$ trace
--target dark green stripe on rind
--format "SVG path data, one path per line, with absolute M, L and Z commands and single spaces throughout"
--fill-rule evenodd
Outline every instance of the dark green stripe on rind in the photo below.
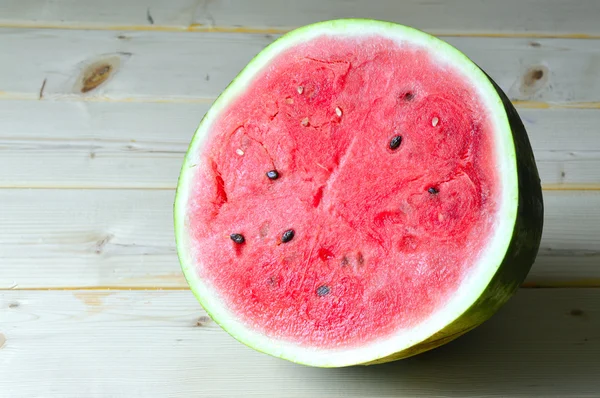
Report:
M 523 124 L 515 108 L 500 87 L 488 76 L 502 101 L 509 121 L 515 148 L 518 177 L 518 210 L 511 240 L 502 262 L 497 272 L 480 298 L 465 312 L 452 323 L 426 340 L 405 350 L 396 353 L 384 358 L 363 364 L 368 365 L 388 362 L 405 358 L 436 348 L 453 340 L 476 327 L 487 320 L 505 304 L 514 294 L 526 277 L 537 255 L 542 235 L 544 210 L 541 183 L 529 139 Z

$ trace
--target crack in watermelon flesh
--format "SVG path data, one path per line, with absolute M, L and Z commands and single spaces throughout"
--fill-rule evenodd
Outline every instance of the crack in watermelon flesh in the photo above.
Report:
M 188 213 L 200 278 L 214 287 L 224 304 L 246 325 L 269 336 L 307 346 L 328 348 L 351 347 L 384 338 L 402 329 L 413 327 L 444 305 L 474 265 L 493 232 L 500 191 L 495 162 L 492 128 L 475 88 L 452 65 L 439 63 L 426 49 L 376 36 L 359 38 L 324 36 L 291 48 L 275 57 L 233 102 L 226 107 L 212 125 L 198 167 Z M 291 228 L 296 232 L 292 241 L 281 243 L 281 234 Z M 228 237 L 233 233 L 243 234 L 246 243 L 237 244 Z M 395 136 L 402 136 L 401 145 L 393 151 L 389 144 Z M 271 181 L 265 173 L 277 169 L 280 178 Z

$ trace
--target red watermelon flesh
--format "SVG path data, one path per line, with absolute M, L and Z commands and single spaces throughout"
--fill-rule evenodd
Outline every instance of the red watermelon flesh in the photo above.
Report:
M 324 36 L 296 45 L 279 54 L 218 115 L 203 146 L 190 197 L 189 228 L 198 265 L 195 273 L 219 293 L 219 299 L 248 327 L 273 338 L 319 348 L 354 347 L 386 337 L 402 329 L 412 327 L 443 306 L 475 264 L 493 232 L 500 190 L 495 163 L 492 128 L 475 89 L 458 69 L 433 59 L 429 49 L 376 36 L 364 37 Z M 244 243 L 235 243 L 229 236 L 234 233 L 243 235 Z M 282 243 L 282 234 L 293 229 L 293 239 Z M 270 180 L 265 173 L 276 169 L 280 178 Z

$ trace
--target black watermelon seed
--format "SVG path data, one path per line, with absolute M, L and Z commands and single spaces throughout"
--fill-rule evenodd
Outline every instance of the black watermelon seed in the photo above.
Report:
M 439 190 L 438 189 L 434 187 L 430 187 L 428 190 L 429 193 L 431 194 L 435 194 L 439 193 Z
M 271 170 L 266 173 L 266 175 L 267 177 L 272 180 L 275 180 L 279 178 L 279 174 L 277 170 Z
M 238 244 L 243 244 L 245 241 L 245 239 L 243 235 L 236 233 L 230 235 L 231 240 Z
M 326 285 L 322 285 L 317 288 L 316 292 L 318 296 L 322 297 L 330 293 L 330 288 Z
M 282 234 L 281 241 L 282 243 L 286 243 L 290 241 L 294 238 L 295 232 L 293 229 L 291 229 L 286 231 Z
M 390 149 L 395 150 L 399 147 L 402 141 L 402 136 L 396 136 L 392 138 L 389 145 Z
M 412 92 L 408 92 L 404 94 L 404 100 L 409 101 L 410 101 L 414 98 L 414 94 Z

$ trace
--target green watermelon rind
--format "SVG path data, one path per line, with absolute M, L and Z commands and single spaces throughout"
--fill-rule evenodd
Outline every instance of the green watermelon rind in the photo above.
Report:
M 540 180 L 527 133 L 514 107 L 494 81 L 464 54 L 444 41 L 416 29 L 391 22 L 366 19 L 341 19 L 315 23 L 289 32 L 273 42 L 251 60 L 215 101 L 200 123 L 189 146 L 180 173 L 174 205 L 174 219 L 177 250 L 183 273 L 192 291 L 211 318 L 238 341 L 258 351 L 305 365 L 321 367 L 335 367 L 381 363 L 401 359 L 429 350 L 452 340 L 482 323 L 494 314 L 515 292 L 525 278 L 536 257 L 540 242 L 543 220 L 543 204 Z M 502 181 L 502 208 L 491 246 L 481 261 L 487 263 L 477 267 L 473 273 L 465 278 L 466 289 L 460 289 L 448 303 L 421 324 L 401 335 L 352 349 L 320 349 L 303 347 L 290 342 L 270 338 L 246 327 L 223 304 L 214 290 L 198 278 L 190 237 L 186 235 L 186 211 L 195 169 L 208 128 L 230 101 L 245 90 L 248 84 L 273 58 L 289 47 L 315 38 L 324 34 L 359 36 L 376 34 L 428 48 L 440 60 L 450 63 L 474 82 L 498 132 L 495 143 L 499 154 L 500 177 Z

